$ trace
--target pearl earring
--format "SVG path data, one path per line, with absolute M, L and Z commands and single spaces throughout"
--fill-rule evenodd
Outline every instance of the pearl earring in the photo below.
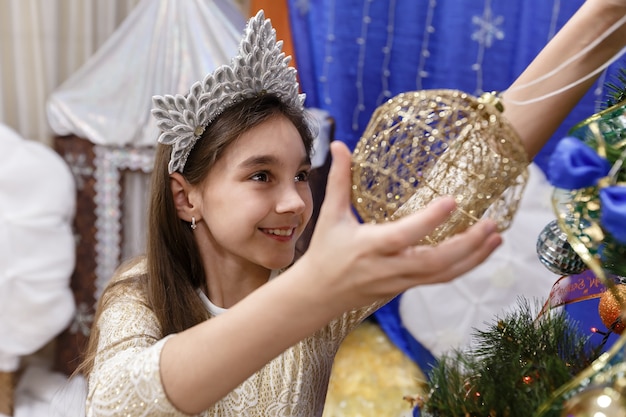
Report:
M 192 230 L 195 230 L 197 226 L 196 223 L 195 217 L 192 216 L 191 223 L 191 225 L 190 226 Z

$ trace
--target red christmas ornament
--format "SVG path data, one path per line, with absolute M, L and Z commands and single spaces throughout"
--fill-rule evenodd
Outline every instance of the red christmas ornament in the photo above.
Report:
M 621 335 L 626 327 L 622 318 L 622 307 L 620 299 L 626 303 L 626 285 L 617 285 L 614 290 L 617 292 L 619 299 L 613 294 L 613 291 L 607 289 L 601 296 L 598 307 L 599 316 L 606 327 L 615 333 Z

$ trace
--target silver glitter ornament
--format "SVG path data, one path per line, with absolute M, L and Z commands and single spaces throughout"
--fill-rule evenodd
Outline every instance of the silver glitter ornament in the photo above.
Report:
M 561 230 L 557 220 L 553 220 L 545 226 L 539 235 L 536 247 L 537 254 L 542 264 L 550 271 L 558 275 L 575 275 L 581 273 L 587 269 L 586 265 L 583 261 L 573 249 L 567 239 L 567 234 Z

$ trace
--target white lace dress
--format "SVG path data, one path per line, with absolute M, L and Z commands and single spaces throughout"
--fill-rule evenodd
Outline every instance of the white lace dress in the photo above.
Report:
M 100 331 L 98 354 L 89 381 L 86 417 L 186 416 L 168 401 L 160 379 L 159 362 L 160 353 L 166 339 L 162 337 L 155 315 L 148 307 L 140 290 L 132 286 L 102 311 L 97 325 Z M 344 314 L 319 331 L 288 349 L 252 376 L 212 407 L 199 416 L 304 416 L 309 417 L 322 415 L 330 375 L 334 357 L 345 336 L 379 306 L 377 305 Z

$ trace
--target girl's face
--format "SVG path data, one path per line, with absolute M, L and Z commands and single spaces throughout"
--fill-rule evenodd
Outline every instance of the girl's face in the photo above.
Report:
M 248 131 L 226 148 L 222 156 L 210 171 L 202 186 L 202 214 L 204 222 L 200 225 L 207 228 L 209 245 L 215 255 L 232 260 L 237 264 L 250 263 L 269 269 L 276 269 L 288 266 L 294 259 L 296 241 L 302 233 L 312 214 L 312 196 L 308 180 L 311 167 L 303 142 L 294 125 L 285 116 L 276 116 Z

